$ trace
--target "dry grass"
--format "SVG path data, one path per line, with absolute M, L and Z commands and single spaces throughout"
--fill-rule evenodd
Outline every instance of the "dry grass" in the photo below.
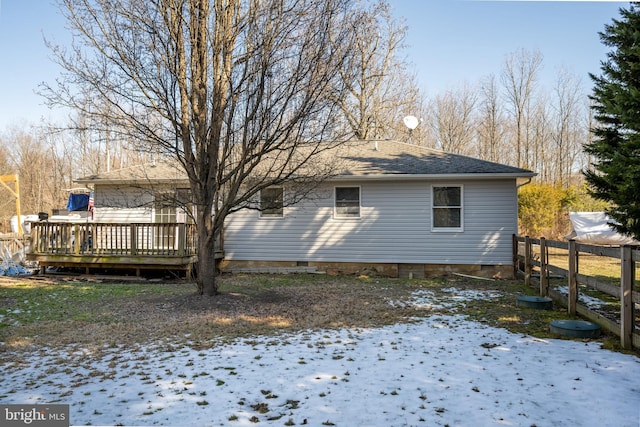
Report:
M 220 278 L 220 296 L 206 297 L 196 295 L 194 284 L 186 282 L 135 282 L 117 283 L 56 280 L 0 279 L 0 339 L 5 350 L 51 347 L 75 344 L 96 349 L 106 346 L 129 346 L 148 343 L 187 343 L 194 347 L 209 347 L 220 341 L 313 329 L 345 327 L 373 327 L 404 322 L 439 314 L 464 314 L 483 323 L 537 336 L 548 336 L 549 320 L 568 317 L 563 309 L 543 311 L 517 307 L 515 303 L 517 295 L 536 293 L 534 289 L 527 288 L 519 281 L 477 281 L 455 277 L 445 280 L 418 280 L 316 275 L 233 275 Z M 446 304 L 436 307 L 429 307 L 395 303 L 399 301 L 407 301 L 420 292 L 427 293 Z M 454 288 L 458 290 L 490 291 L 498 296 L 468 300 L 452 298 Z
M 578 272 L 583 275 L 590 276 L 607 283 L 616 284 L 620 284 L 621 264 L 620 259 L 596 255 L 584 252 L 580 252 L 578 258 Z M 549 264 L 568 270 L 568 251 L 563 249 L 555 248 L 549 248 Z M 640 277 L 640 263 L 636 264 L 636 277 Z M 539 259 L 539 246 L 534 246 L 534 253 Z
M 111 283 L 13 280 L 5 278 L 0 285 L 0 306 L 6 314 L 0 330 L 0 340 L 11 348 L 29 343 L 40 346 L 75 344 L 116 345 L 155 341 L 166 339 L 199 342 L 253 335 L 269 334 L 280 331 L 355 326 L 365 327 L 389 324 L 416 314 L 411 308 L 393 309 L 386 301 L 407 297 L 413 287 L 400 282 L 391 284 L 373 279 L 339 278 L 324 276 L 241 275 L 222 277 L 220 285 L 221 294 L 215 297 L 197 296 L 194 284 L 183 282 L 149 283 Z

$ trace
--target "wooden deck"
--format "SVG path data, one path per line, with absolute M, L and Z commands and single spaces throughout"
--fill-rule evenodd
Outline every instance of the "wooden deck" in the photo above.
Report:
M 69 267 L 84 268 L 88 274 L 90 269 L 134 269 L 139 276 L 141 269 L 154 269 L 185 270 L 189 273 L 197 259 L 195 226 L 191 224 L 159 223 L 137 223 L 133 224 L 113 223 L 73 223 L 40 221 L 31 224 L 31 241 L 27 259 L 38 262 L 42 270 L 48 267 Z

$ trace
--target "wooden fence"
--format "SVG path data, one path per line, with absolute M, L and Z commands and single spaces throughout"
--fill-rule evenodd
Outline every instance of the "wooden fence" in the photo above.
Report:
M 513 241 L 514 267 L 517 273 L 521 272 L 524 276 L 526 284 L 531 285 L 536 266 L 539 277 L 539 290 L 541 296 L 548 296 L 566 306 L 571 315 L 579 314 L 597 323 L 603 328 L 619 336 L 623 348 L 640 348 L 640 335 L 636 329 L 635 304 L 640 303 L 639 293 L 634 291 L 635 263 L 640 260 L 640 249 L 633 246 L 611 247 L 582 244 L 572 240 L 565 242 L 519 236 L 514 235 Z M 619 260 L 620 270 L 620 286 L 580 273 L 580 254 L 589 254 Z M 619 322 L 590 309 L 579 302 L 579 284 L 618 298 L 620 302 L 620 311 Z M 549 280 L 552 275 L 556 277 L 566 278 L 568 283 L 568 297 L 551 288 Z M 549 248 L 558 248 L 566 257 L 565 268 L 549 263 Z
M 9 233 L 5 234 L 0 234 L 0 249 L 3 250 L 6 248 L 10 254 L 14 254 L 21 250 L 25 250 L 26 247 L 28 247 L 28 237 L 23 234 L 17 233 Z

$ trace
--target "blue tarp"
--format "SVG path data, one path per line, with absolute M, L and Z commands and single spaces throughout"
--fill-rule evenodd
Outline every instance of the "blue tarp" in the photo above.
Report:
M 89 206 L 89 194 L 70 194 L 68 201 L 66 209 L 70 212 L 75 211 L 87 211 Z

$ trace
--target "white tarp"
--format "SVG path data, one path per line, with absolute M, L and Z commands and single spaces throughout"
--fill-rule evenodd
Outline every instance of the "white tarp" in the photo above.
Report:
M 580 243 L 617 246 L 624 245 L 638 245 L 640 243 L 632 238 L 621 234 L 612 229 L 610 224 L 615 222 L 603 212 L 570 212 L 569 217 L 573 227 L 573 231 L 564 237 L 567 239 L 573 239 Z

